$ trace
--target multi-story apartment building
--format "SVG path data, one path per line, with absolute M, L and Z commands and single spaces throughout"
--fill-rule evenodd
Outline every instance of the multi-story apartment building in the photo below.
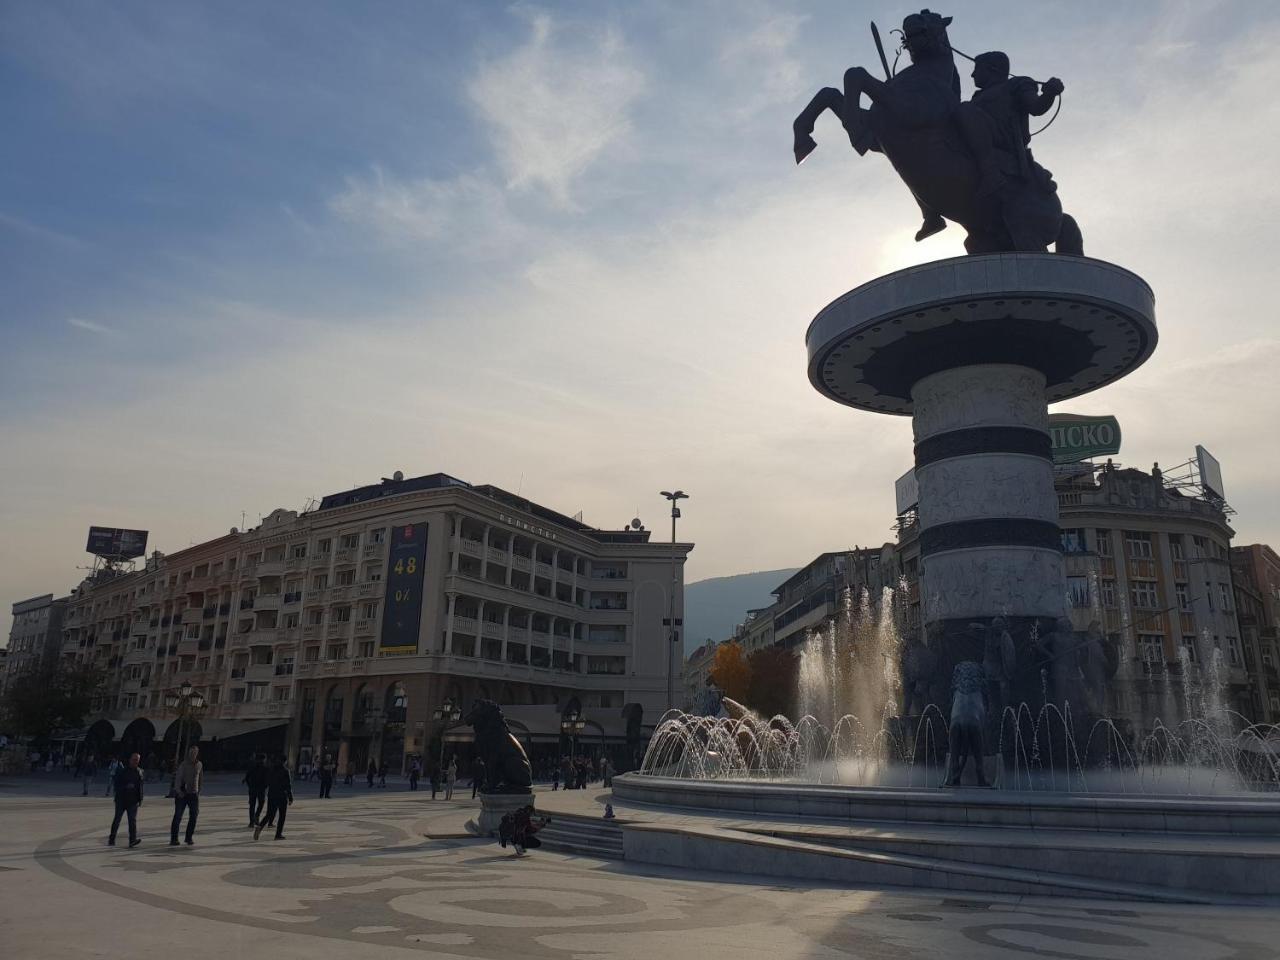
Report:
M 1254 686 L 1255 718 L 1270 723 L 1280 723 L 1280 587 L 1280 558 L 1272 548 L 1262 543 L 1232 547 L 1230 556 L 1244 653 L 1247 665 L 1256 672 L 1257 680 Z
M 714 662 L 716 650 L 719 645 L 716 641 L 708 640 L 693 651 L 686 659 L 683 674 L 683 696 L 681 706 L 686 712 L 700 712 L 705 708 L 707 701 L 707 692 L 711 668 Z
M 1175 723 L 1185 711 L 1187 680 L 1197 692 L 1211 688 L 1225 691 L 1225 707 L 1250 716 L 1253 696 L 1234 600 L 1229 555 L 1232 533 L 1221 503 L 1166 483 L 1163 474 L 1107 465 L 1075 464 L 1058 472 L 1057 490 L 1065 565 L 1064 604 L 1075 631 L 1087 631 L 1095 622 L 1118 650 L 1120 663 L 1110 691 L 1112 714 L 1134 718 L 1136 730 L 1156 717 Z M 899 554 L 904 575 L 913 586 L 919 574 L 918 525 L 908 522 L 900 527 Z
M 397 769 L 406 755 L 421 754 L 442 731 L 434 716 L 447 699 L 463 709 L 477 698 L 494 699 L 521 717 L 512 726 L 535 743 L 559 738 L 559 710 L 579 708 L 597 742 L 616 743 L 649 725 L 680 695 L 680 664 L 666 619 L 675 570 L 676 616 L 683 616 L 683 565 L 691 544 L 650 543 L 648 530 L 602 531 L 498 489 L 437 474 L 404 480 L 400 477 L 326 497 L 309 513 L 275 510 L 257 526 L 165 556 L 153 555 L 141 571 L 87 580 L 73 598 L 63 634 L 63 654 L 100 663 L 110 677 L 97 713 L 97 736 L 141 743 L 176 735 L 163 695 L 188 682 L 208 704 L 199 722 L 202 743 L 217 737 L 224 750 L 285 746 L 295 761 L 325 750 L 342 765 L 381 758 Z
M 69 597 L 56 598 L 49 594 L 12 604 L 12 625 L 8 639 L 7 652 L 0 674 L 0 695 L 6 690 L 14 677 L 32 670 L 51 658 L 57 658 L 62 634 L 62 624 Z

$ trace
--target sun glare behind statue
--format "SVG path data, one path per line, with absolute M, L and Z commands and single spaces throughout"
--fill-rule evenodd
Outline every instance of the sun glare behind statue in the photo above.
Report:
M 946 230 L 921 242 L 916 242 L 914 236 L 916 228 L 909 226 L 887 232 L 878 245 L 872 273 L 876 276 L 934 261 L 966 255 L 963 245 L 964 229 L 950 222 Z

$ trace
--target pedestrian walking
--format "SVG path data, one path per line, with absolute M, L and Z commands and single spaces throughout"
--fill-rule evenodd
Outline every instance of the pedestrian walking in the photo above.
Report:
M 378 773 L 378 765 L 374 759 L 370 759 L 367 771 L 367 785 L 369 789 L 373 788 L 375 779 Z
M 605 758 L 602 765 L 603 785 L 606 788 L 612 788 L 613 768 L 609 759 Z
M 421 771 L 421 766 L 418 759 L 415 757 L 410 761 L 409 776 L 410 791 L 416 791 L 418 787 L 418 783 Z
M 445 800 L 452 800 L 457 774 L 457 769 L 456 758 L 451 757 L 445 775 Z
M 354 778 L 356 769 L 356 765 L 353 760 L 349 760 L 346 769 L 344 780 L 344 785 L 351 786 L 354 784 Z
M 484 785 L 486 773 L 486 768 L 482 758 L 477 757 L 473 763 L 471 772 L 472 778 L 472 799 L 476 798 L 478 792 Z
M 199 812 L 199 795 L 202 785 L 203 764 L 198 760 L 199 750 L 194 746 L 189 748 L 186 759 L 175 769 L 173 789 L 175 804 L 174 815 L 171 824 L 170 846 L 178 845 L 178 835 L 184 813 L 188 814 L 185 836 L 185 844 L 194 845 L 194 831 Z
M 89 796 L 89 789 L 96 775 L 97 768 L 95 755 L 89 754 L 86 758 L 82 770 L 82 796 Z
M 384 789 L 386 788 L 386 780 L 389 770 L 388 763 L 384 760 L 381 764 L 378 771 L 379 775 L 379 788 Z
M 441 774 L 439 766 L 433 762 L 429 775 L 431 790 L 431 799 L 435 801 L 441 785 Z
M 552 779 L 553 785 L 553 791 L 558 791 L 560 784 L 560 768 L 556 765 L 553 769 Z
M 104 792 L 104 796 L 109 796 L 112 792 L 115 775 L 121 766 L 120 760 L 113 756 L 106 769 L 107 779 L 107 784 Z
M 285 839 L 283 832 L 288 806 L 294 802 L 290 776 L 283 755 L 278 755 L 267 774 L 267 816 L 255 826 L 254 839 L 258 840 L 264 827 L 272 822 L 276 824 L 275 840 Z
M 115 845 L 117 833 L 122 816 L 127 815 L 130 848 L 137 846 L 141 842 L 137 830 L 137 813 L 143 799 L 143 780 L 139 766 L 142 757 L 136 752 L 130 755 L 127 765 L 120 766 L 116 772 L 113 785 L 115 810 L 107 843 L 110 847 Z
M 334 777 L 334 763 L 332 757 L 326 753 L 322 758 L 318 767 L 320 784 L 320 798 L 331 798 L 331 793 Z
M 248 794 L 249 818 L 248 827 L 254 828 L 263 809 L 265 802 L 268 769 L 265 764 L 265 756 L 261 754 L 255 754 L 251 764 L 241 782 L 246 785 Z

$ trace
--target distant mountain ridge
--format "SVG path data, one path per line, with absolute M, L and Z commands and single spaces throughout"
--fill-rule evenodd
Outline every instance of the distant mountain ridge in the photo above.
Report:
M 709 639 L 720 641 L 730 637 L 736 625 L 743 621 L 748 610 L 769 606 L 775 600 L 770 592 L 800 568 L 784 568 L 708 579 L 686 584 L 685 592 L 683 643 L 685 656 Z

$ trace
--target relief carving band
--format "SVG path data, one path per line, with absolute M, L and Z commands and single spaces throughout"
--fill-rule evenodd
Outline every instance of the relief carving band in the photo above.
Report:
M 953 20 L 926 9 L 903 19 L 901 51 L 908 54 L 911 64 L 894 74 L 881 46 L 880 55 L 886 78 L 880 81 L 859 65 L 845 72 L 842 89 L 827 87 L 819 91 L 794 122 L 794 155 L 799 164 L 818 146 L 812 136 L 817 118 L 828 109 L 840 119 L 854 148 L 861 156 L 870 151 L 882 153 L 892 164 L 918 203 L 924 220 L 915 238 L 919 241 L 942 230 L 950 219 L 966 228 L 965 248 L 971 254 L 1017 251 L 1044 252 L 1054 243 L 1056 253 L 1083 256 L 1083 240 L 1075 220 L 1063 212 L 1053 177 L 1032 157 L 1029 117 L 1047 114 L 1065 87 L 1056 77 L 1042 83 L 1025 76 L 1010 76 L 1009 56 L 997 50 L 974 57 L 972 76 L 977 90 L 969 101 L 962 101 L 959 75 L 947 29 Z M 861 105 L 865 94 L 871 106 Z

